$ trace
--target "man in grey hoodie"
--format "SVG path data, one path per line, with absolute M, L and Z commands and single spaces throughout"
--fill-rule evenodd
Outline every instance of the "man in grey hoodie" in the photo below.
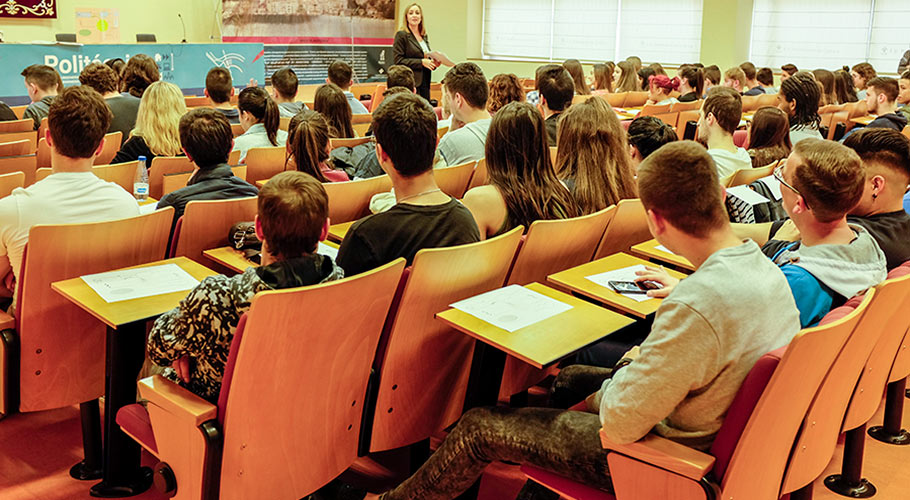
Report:
M 833 142 L 817 139 L 805 139 L 797 144 L 786 163 L 775 171 L 774 175 L 781 183 L 782 205 L 799 231 L 800 240 L 795 242 L 772 239 L 762 247 L 762 251 L 780 266 L 790 286 L 800 312 L 800 322 L 803 327 L 814 326 L 832 308 L 841 304 L 854 295 L 886 279 L 886 259 L 875 240 L 864 228 L 847 222 L 847 213 L 861 201 L 865 180 L 865 172 L 860 157 L 851 149 Z
M 455 498 L 471 485 L 490 462 L 500 460 L 531 464 L 606 490 L 612 489 L 606 454 L 597 436 L 600 429 L 614 443 L 631 443 L 651 432 L 703 449 L 709 447 L 747 373 L 762 355 L 787 344 L 799 330 L 798 313 L 781 271 L 762 255 L 755 242 L 738 239 L 729 226 L 715 165 L 705 149 L 692 141 L 669 143 L 648 157 L 638 169 L 639 190 L 652 234 L 663 245 L 689 259 L 698 269 L 675 287 L 657 311 L 651 332 L 635 356 L 623 369 L 602 369 L 608 378 L 599 391 L 589 398 L 589 412 L 541 408 L 475 408 L 466 413 L 431 458 L 409 479 L 380 498 L 437 500 Z

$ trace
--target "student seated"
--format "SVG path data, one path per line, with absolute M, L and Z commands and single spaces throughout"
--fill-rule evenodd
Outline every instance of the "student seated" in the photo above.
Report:
M 867 86 L 868 82 L 878 76 L 873 66 L 867 62 L 862 62 L 853 66 L 851 70 L 851 75 L 853 79 L 854 85 L 857 90 L 857 95 L 859 100 L 865 100 L 867 92 Z
M 232 134 L 230 125 L 223 114 L 209 108 L 196 108 L 184 115 L 179 121 L 179 138 L 188 159 L 194 163 L 196 169 L 185 187 L 169 193 L 158 202 L 157 209 L 172 205 L 175 209 L 174 221 L 183 214 L 187 203 L 196 200 L 219 200 L 255 196 L 258 192 L 257 188 L 234 176 L 231 168 L 227 163 L 232 143 Z
M 433 161 L 437 140 L 436 115 L 429 103 L 419 96 L 408 93 L 400 93 L 385 99 L 374 113 L 373 122 L 377 156 L 383 169 L 391 179 L 397 203 L 387 211 L 368 216 L 354 223 L 345 237 L 338 252 L 338 263 L 348 275 L 355 275 L 382 265 L 400 257 L 405 257 L 410 265 L 419 249 L 452 246 L 479 241 L 480 235 L 470 212 L 457 200 L 441 192 L 433 177 Z
M 679 88 L 680 96 L 677 102 L 693 102 L 701 99 L 704 94 L 704 88 L 705 82 L 704 71 L 699 67 L 692 65 L 685 65 L 679 68 L 678 75 L 680 81 Z
M 378 158 L 375 152 L 375 141 L 352 147 L 349 153 L 345 153 L 345 148 L 337 148 L 331 151 L 331 157 L 336 166 L 341 163 L 355 163 L 354 174 L 354 179 L 362 179 L 380 176 L 384 174 Z M 396 204 L 394 193 L 381 193 L 374 196 L 374 200 L 371 200 L 370 208 L 372 213 L 377 213 L 388 209 Z M 415 94 L 415 88 L 397 87 L 390 87 L 382 93 L 384 99 L 396 94 L 405 93 Z M 378 108 L 372 112 L 374 117 Z
M 724 72 L 724 79 L 723 86 L 730 88 L 732 88 L 742 95 L 747 89 L 745 72 L 738 66 L 736 67 L 730 68 Z
M 540 113 L 527 103 L 510 103 L 499 111 L 493 119 L 487 139 L 485 156 L 490 184 L 471 188 L 464 196 L 464 203 L 473 215 L 480 232 L 481 239 L 490 238 L 507 232 L 520 225 L 527 230 L 534 221 L 571 218 L 579 215 L 578 206 L 567 188 L 559 180 L 552 165 L 549 149 L 544 143 L 545 123 Z
M 336 60 L 328 67 L 328 77 L 325 83 L 330 83 L 335 85 L 341 89 L 346 100 L 349 105 L 351 113 L 356 114 L 368 114 L 369 112 L 366 108 L 350 90 L 353 84 L 353 71 L 350 65 L 345 62 L 340 60 Z
M 711 88 L 721 85 L 722 79 L 722 75 L 718 66 L 716 65 L 711 65 L 704 68 L 705 80 L 705 85 L 703 98 Z
M 899 93 L 896 101 L 898 106 L 896 110 L 899 113 L 909 120 L 910 120 L 910 69 L 901 74 L 899 81 Z
M 124 68 L 121 76 L 122 90 L 137 98 L 141 98 L 148 87 L 153 83 L 160 81 L 160 73 L 157 64 L 154 59 L 145 54 L 137 54 L 129 59 Z
M 795 74 L 799 71 L 795 65 L 788 63 L 781 66 L 781 83 L 787 79 Z
M 293 69 L 288 67 L 277 70 L 273 73 L 271 77 L 272 92 L 271 96 L 278 106 L 280 117 L 292 117 L 306 108 L 305 104 L 300 101 L 296 101 L 296 96 L 298 91 L 299 81 L 297 76 Z
M 321 86 L 317 89 L 314 100 L 314 109 L 325 116 L 331 128 L 331 133 L 333 138 L 354 138 L 358 136 L 353 129 L 352 118 L 352 114 L 343 91 L 334 84 L 329 83 Z
M 654 75 L 649 78 L 647 105 L 664 105 L 668 106 L 679 101 L 675 98 L 668 95 L 679 89 L 680 84 L 680 80 L 677 76 L 671 79 L 664 75 Z
M 557 65 L 545 65 L 538 71 L 536 85 L 539 90 L 540 98 L 537 104 L 538 109 L 545 119 L 548 146 L 553 147 L 557 145 L 557 127 L 560 114 L 571 106 L 574 95 L 574 85 L 570 75 L 565 69 Z
M 790 126 L 790 141 L 794 146 L 802 140 L 809 138 L 823 139 L 819 130 L 821 119 L 818 113 L 818 104 L 820 100 L 820 90 L 815 80 L 809 73 L 799 72 L 782 81 L 778 95 L 778 107 L 788 115 Z
M 765 94 L 765 90 L 759 83 L 757 79 L 757 71 L 755 65 L 749 61 L 743 63 L 738 67 L 743 71 L 745 78 L 745 84 L 748 89 L 743 95 L 753 96 Z
M 633 64 L 627 61 L 620 61 L 617 65 L 620 71 L 620 74 L 616 88 L 616 93 L 635 91 L 639 91 L 640 87 L 638 81 L 637 70 Z
M 756 80 L 763 90 L 765 94 L 777 94 L 778 90 L 774 86 L 774 76 L 771 69 L 767 67 L 763 67 L 756 72 Z
M 762 246 L 762 251 L 780 266 L 787 278 L 800 311 L 800 320 L 803 327 L 814 326 L 830 310 L 860 292 L 883 281 L 886 276 L 886 259 L 875 240 L 861 225 L 848 222 L 847 215 L 863 199 L 865 178 L 862 161 L 855 151 L 835 142 L 818 139 L 807 139 L 795 145 L 785 165 L 779 166 L 774 175 L 781 183 L 782 204 L 797 232 L 796 241 L 779 240 L 780 232 Z M 765 225 L 748 225 L 738 234 L 751 236 L 748 230 L 760 231 Z
M 607 62 L 606 64 L 599 63 L 593 65 L 594 78 L 593 93 L 601 95 L 613 92 L 613 74 L 616 66 L 611 62 Z
M 104 136 L 110 126 L 111 114 L 101 95 L 88 86 L 76 86 L 65 89 L 50 105 L 47 138 L 51 157 L 52 175 L 24 189 L 17 188 L 7 197 L 0 199 L 0 276 L 7 276 L 10 271 L 18 279 L 30 227 L 39 224 L 54 224 L 100 222 L 139 215 L 138 205 L 132 195 L 116 184 L 102 180 L 92 173 L 92 166 L 95 158 L 103 148 Z M 9 291 L 17 290 L 14 285 Z
M 438 153 L 446 165 L 452 166 L 484 158 L 484 146 L 491 121 L 490 114 L 486 109 L 489 93 L 488 83 L 480 67 L 473 63 L 458 63 L 446 73 L 443 82 L 445 89 L 443 97 L 452 113 L 453 120 L 464 124 L 459 129 L 450 131 L 443 136 L 438 145 Z
M 849 71 L 849 67 L 845 66 L 843 68 L 835 71 L 835 93 L 837 97 L 837 101 L 842 104 L 852 102 L 858 102 L 858 98 L 856 92 L 853 82 L 853 79 Z
M 487 106 L 487 111 L 494 116 L 497 111 L 510 102 L 525 102 L 525 93 L 522 84 L 516 75 L 512 74 L 500 74 L 493 77 L 490 82 L 490 91 Z
M 762 167 L 788 157 L 792 149 L 789 134 L 789 123 L 786 113 L 776 107 L 766 106 L 756 111 L 749 125 L 748 153 L 753 167 Z
M 722 179 L 741 169 L 751 168 L 752 164 L 750 156 L 744 148 L 736 146 L 733 141 L 733 134 L 739 125 L 742 115 L 742 101 L 739 92 L 733 87 L 713 87 L 709 92 L 702 106 L 698 127 L 698 136 L 697 140 L 706 146 L 718 170 L 718 176 Z
M 387 89 L 391 89 L 395 87 L 404 87 L 416 93 L 416 86 L 414 80 L 414 73 L 412 69 L 403 65 L 391 65 L 387 71 Z
M 821 93 L 820 106 L 835 105 L 842 104 L 838 100 L 834 73 L 825 69 L 818 69 L 811 71 L 820 85 L 821 83 Z
M 627 131 L 629 146 L 629 151 L 633 167 L 637 170 L 640 163 L 651 154 L 667 143 L 678 141 L 678 137 L 674 128 L 654 116 L 636 117 L 630 124 Z
M 900 91 L 897 79 L 882 77 L 877 77 L 870 80 L 867 84 L 867 95 L 865 100 L 869 114 L 877 117 L 864 128 L 888 128 L 900 132 L 907 126 L 908 120 L 906 116 L 897 112 L 897 99 Z M 862 129 L 855 127 L 847 135 L 847 137 Z
M 108 66 L 101 63 L 92 63 L 85 67 L 80 74 L 79 79 L 80 83 L 91 87 L 101 94 L 111 111 L 113 116 L 108 133 L 120 131 L 122 133 L 121 144 L 126 141 L 135 125 L 141 100 L 128 94 L 122 94 L 118 91 L 119 83 L 119 76 Z
M 157 156 L 175 156 L 183 154 L 179 132 L 179 125 L 181 118 L 186 112 L 185 100 L 181 91 L 175 84 L 158 80 L 146 89 L 140 102 L 135 125 L 129 138 L 124 141 L 119 151 L 111 162 L 113 164 L 134 161 L 144 155 L 147 160 L 147 167 L 151 167 L 153 158 Z
M 240 161 L 244 163 L 248 151 L 252 148 L 286 146 L 287 132 L 279 128 L 280 122 L 278 107 L 265 90 L 257 87 L 248 87 L 241 91 L 238 98 L 238 107 L 240 114 L 240 123 L 245 132 L 236 138 L 233 144 L 233 150 L 240 150 Z
M 329 165 L 329 159 L 331 147 L 329 137 L 329 126 L 324 116 L 313 110 L 304 110 L 290 119 L 287 146 L 286 170 L 294 169 L 311 175 L 321 182 L 341 182 L 351 180 L 344 171 L 336 170 Z
M 573 81 L 575 95 L 591 95 L 591 90 L 586 80 L 583 68 L 580 62 L 576 59 L 567 59 L 562 66 L 570 75 Z
M 211 101 L 213 108 L 225 115 L 231 124 L 239 124 L 240 122 L 238 109 L 229 101 L 235 92 L 232 82 L 231 74 L 227 69 L 220 67 L 214 67 L 207 73 L 204 92 L 205 96 Z
M 270 179 L 259 194 L 256 221 L 256 235 L 262 242 L 261 266 L 247 268 L 243 273 L 230 277 L 218 275 L 205 278 L 173 309 L 156 319 L 148 339 L 148 356 L 155 364 L 171 368 L 164 372 L 166 376 L 211 402 L 217 402 L 229 350 L 240 317 L 249 310 L 254 295 L 259 292 L 313 285 L 343 278 L 345 273 L 328 256 L 317 254 L 317 244 L 328 235 L 328 198 L 322 185 L 310 175 L 294 171 L 285 171 Z M 219 114 L 218 121 L 230 128 L 226 120 Z M 214 110 L 205 112 L 214 123 Z
M 654 69 L 650 67 L 643 67 L 638 70 L 637 74 L 639 86 L 637 90 L 642 91 L 648 91 L 649 81 L 650 77 L 655 75 L 656 73 Z
M 59 83 L 60 78 L 57 72 L 48 65 L 36 65 L 27 66 L 21 74 L 24 78 L 24 83 L 31 102 L 23 113 L 23 119 L 28 118 L 34 120 L 34 130 L 38 130 L 42 119 L 48 116 L 50 105 L 61 90 Z
M 601 369 L 593 384 L 587 412 L 544 408 L 475 408 L 466 413 L 427 462 L 412 476 L 396 488 L 379 496 L 368 494 L 365 498 L 400 499 L 453 499 L 469 487 L 492 461 L 505 461 L 532 465 L 592 486 L 612 491 L 607 455 L 598 437 L 601 429 L 609 440 L 622 444 L 635 442 L 651 432 L 699 449 L 709 449 L 743 380 L 761 355 L 788 344 L 799 330 L 798 314 L 782 273 L 762 255 L 756 243 L 738 239 L 731 229 L 723 202 L 723 194 L 712 160 L 702 147 L 691 142 L 680 142 L 665 146 L 642 163 L 637 183 L 652 234 L 663 245 L 690 260 L 698 269 L 676 287 L 657 310 L 650 333 L 637 352 L 629 352 L 630 363 L 616 370 Z M 750 286 L 731 286 L 746 281 Z
M 634 169 L 625 134 L 613 109 L 601 97 L 592 97 L 584 102 L 572 106 L 564 113 L 559 125 L 557 142 L 558 148 L 555 166 L 558 176 L 570 191 L 578 206 L 580 215 L 586 215 L 599 211 L 624 199 L 638 197 Z

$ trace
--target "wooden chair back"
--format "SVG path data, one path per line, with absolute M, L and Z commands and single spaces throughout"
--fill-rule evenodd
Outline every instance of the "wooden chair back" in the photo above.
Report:
M 594 256 L 595 260 L 620 252 L 630 252 L 632 246 L 652 238 L 647 223 L 647 216 L 640 199 L 627 199 L 619 202 L 616 206 L 615 214 L 607 225 Z
M 241 151 L 239 150 L 232 150 L 229 155 L 228 160 L 228 164 L 234 166 L 239 165 L 240 163 L 240 157 Z
M 659 119 L 672 127 L 676 127 L 679 120 L 679 113 L 673 112 L 668 113 L 662 113 L 649 115 Z
M 45 117 L 41 119 L 39 129 L 38 127 L 37 136 L 38 138 L 45 137 L 46 137 L 46 133 L 48 129 L 48 119 L 49 118 Z
M 365 137 L 367 132 L 371 128 L 371 123 L 360 123 L 358 124 L 352 124 L 352 128 L 357 138 L 361 138 Z
M 556 146 L 550 146 L 549 149 L 550 156 L 551 160 L 551 163 L 555 166 L 558 155 L 558 147 Z
M 362 114 L 352 114 L 352 125 L 364 124 L 368 124 L 372 122 L 372 114 L 368 113 Z
M 455 198 L 460 199 L 463 197 L 476 167 L 476 161 L 470 161 L 459 165 L 437 168 L 433 171 L 435 180 L 440 189 L 445 193 Z
M 670 112 L 680 112 L 699 111 L 703 103 L 700 99 L 692 102 L 678 102 L 671 104 Z
M 17 327 L 20 343 L 20 411 L 37 411 L 62 407 L 95 399 L 104 393 L 105 325 L 91 315 L 52 289 L 50 283 L 62 280 L 160 260 L 164 255 L 173 216 L 173 207 L 147 214 L 113 221 L 82 224 L 38 225 L 31 228 L 18 285 Z
M 904 136 L 910 138 L 910 125 L 908 125 L 903 128 L 902 133 Z
M 907 322 L 896 317 L 898 310 L 910 294 L 910 275 L 891 280 L 887 280 L 865 295 L 873 295 L 862 299 L 869 303 L 857 326 L 834 363 L 822 384 L 803 423 L 803 428 L 795 445 L 781 493 L 790 493 L 814 481 L 825 469 L 834 453 L 846 411 L 855 387 L 875 345 L 889 332 L 900 341 L 906 329 Z M 849 300 L 846 309 L 851 305 L 860 303 L 860 296 Z
M 149 174 L 149 197 L 160 200 L 163 195 L 164 179 L 165 175 L 192 172 L 196 166 L 186 157 L 165 157 L 157 156 L 152 159 Z
M 163 197 L 186 186 L 193 173 L 191 172 L 185 172 L 187 173 L 168 174 L 164 176 L 161 196 Z
M 307 287 L 263 292 L 253 298 L 237 353 L 223 417 L 224 440 L 221 467 L 220 499 L 228 500 L 259 498 L 305 498 L 347 469 L 357 457 L 359 435 L 370 368 L 389 308 L 405 264 L 402 258 L 384 266 L 350 278 Z
M 14 113 L 17 118 L 18 119 L 22 119 L 24 115 L 25 110 L 27 109 L 28 105 L 22 105 L 18 106 L 12 106 L 10 107 L 11 109 Z
M 253 221 L 258 211 L 257 204 L 258 197 L 243 198 L 219 200 L 202 200 L 192 201 L 187 204 L 182 219 L 179 232 L 174 233 L 174 252 L 169 257 L 185 256 L 204 265 L 212 264 L 203 255 L 203 251 L 228 245 L 227 237 L 229 230 L 234 223 L 245 221 Z
M 680 130 L 684 130 L 686 124 L 690 121 L 698 122 L 700 115 L 700 109 L 694 109 L 696 110 L 680 111 L 679 113 L 676 126 L 678 130 L 677 133 L 679 139 L 682 140 L 684 135 L 678 131 Z
M 863 100 L 853 103 L 848 103 L 844 106 L 849 112 L 849 117 L 850 119 L 862 117 L 868 115 L 867 105 L 865 100 Z
M 138 161 L 134 161 L 108 165 L 101 165 L 93 166 L 92 171 L 96 176 L 106 181 L 114 183 L 122 187 L 129 193 L 133 193 L 133 185 L 138 165 Z
M 371 102 L 370 110 L 371 112 L 377 109 L 383 100 L 384 98 L 383 94 L 387 88 L 387 84 L 378 84 L 373 91 Z
M 246 131 L 243 129 L 241 124 L 237 123 L 238 124 L 231 124 L 232 134 L 235 138 L 241 135 Z
M 624 105 L 627 93 L 628 92 L 620 92 L 618 93 L 609 93 L 603 96 L 607 101 L 610 106 L 615 108 L 620 106 L 620 108 Z
M 751 96 L 744 95 L 742 98 L 742 110 L 744 113 L 754 111 L 758 109 L 759 103 L 759 96 Z
M 899 381 L 910 376 L 910 329 L 908 329 L 901 342 L 894 362 L 892 366 L 888 381 L 890 383 Z
M 0 121 L 0 134 L 22 132 L 29 132 L 34 131 L 34 122 L 30 117 L 25 119 L 7 121 Z
M 642 117 L 647 116 L 654 116 L 666 114 L 670 113 L 671 104 L 660 105 L 650 104 L 645 104 L 638 116 Z M 675 127 L 675 121 L 673 125 Z
M 845 110 L 843 111 L 839 111 L 834 113 L 831 119 L 827 139 L 834 140 L 836 128 L 839 123 L 848 124 L 850 119 L 849 115 L 849 111 Z
M 489 183 L 488 171 L 487 170 L 485 158 L 478 160 L 475 169 L 468 186 L 468 190 L 478 186 L 485 185 Z
M 247 175 L 247 181 L 252 184 L 260 180 L 267 180 L 281 172 L 286 171 L 286 156 L 287 154 L 285 146 L 277 146 L 273 147 L 251 148 L 248 152 L 246 157 Z
M 628 92 L 625 94 L 626 96 L 621 107 L 626 108 L 643 106 L 647 102 L 648 96 L 648 91 L 635 91 L 633 92 Z
M 50 148 L 47 142 L 46 138 L 43 137 L 38 140 L 36 153 L 37 157 L 37 168 L 51 168 L 51 159 Z
M 16 188 L 24 187 L 25 175 L 23 172 L 14 172 L 6 174 L 0 174 L 0 198 L 6 197 Z
M 27 155 L 32 153 L 29 140 L 24 139 L 5 143 L 0 143 L 0 157 L 18 156 Z
M 829 324 L 801 330 L 791 341 L 750 416 L 738 442 L 721 481 L 722 498 L 778 499 L 791 448 L 810 405 L 826 375 L 865 311 L 868 301 L 846 316 Z
M 116 132 L 107 133 L 104 137 L 104 142 L 102 150 L 92 163 L 95 165 L 106 165 L 110 164 L 111 160 L 115 157 L 121 146 L 122 132 L 118 131 Z
M 390 191 L 392 186 L 388 175 L 383 175 L 366 179 L 343 182 L 322 183 L 328 195 L 329 205 L 329 216 L 333 224 L 357 220 L 369 213 L 369 205 L 371 197 L 376 194 Z
M 440 139 L 448 132 L 449 128 L 448 126 L 445 127 L 437 128 L 437 138 Z
M 334 149 L 342 147 L 353 147 L 370 142 L 372 138 L 368 137 L 359 137 L 355 138 L 330 138 L 330 145 L 331 149 Z
M 213 106 L 209 98 L 204 96 L 185 96 L 185 106 L 188 108 Z
M 520 226 L 498 237 L 476 243 L 447 248 L 425 249 L 417 253 L 396 310 L 390 312 L 377 357 L 377 367 L 380 372 L 369 449 L 373 452 L 399 448 L 422 440 L 454 423 L 462 413 L 475 340 L 435 319 L 435 315 L 454 302 L 501 287 L 504 281 L 524 229 Z
M 28 152 L 25 154 L 32 154 L 36 151 L 38 143 L 36 131 L 30 130 L 26 132 L 20 132 L 0 133 L 0 143 L 4 143 L 15 142 L 23 140 L 29 141 Z
M 764 94 L 758 96 L 759 105 L 757 109 L 767 106 L 776 106 L 777 102 L 777 94 Z
M 36 170 L 35 178 L 35 182 L 39 182 L 47 177 L 52 174 L 53 170 L 49 167 L 43 167 L 45 168 L 40 168 Z
M 280 130 L 289 131 L 289 124 L 292 117 L 281 117 L 280 120 L 279 124 L 279 128 Z
M 28 186 L 36 182 L 37 159 L 36 155 L 32 155 L 8 157 L 0 157 L 0 174 L 4 174 L 16 172 L 22 172 L 25 176 L 25 186 Z
M 739 169 L 730 176 L 725 179 L 725 186 L 729 188 L 743 185 L 747 185 L 758 180 L 771 175 L 780 162 L 781 161 L 777 161 L 765 166 L 753 168 Z

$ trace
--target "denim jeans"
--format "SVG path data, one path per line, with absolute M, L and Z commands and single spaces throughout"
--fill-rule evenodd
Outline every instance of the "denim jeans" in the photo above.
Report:
M 470 487 L 480 476 L 487 465 L 494 461 L 506 461 L 536 466 L 592 486 L 612 492 L 612 487 L 607 464 L 607 452 L 602 448 L 598 434 L 601 426 L 598 414 L 547 408 L 514 408 L 493 407 L 472 409 L 463 415 L 459 422 L 432 456 L 415 474 L 400 485 L 382 496 L 385 500 L 412 499 L 434 500 L 453 499 Z M 609 369 L 595 368 L 569 369 L 558 378 L 555 389 L 571 386 L 573 378 L 592 389 L 584 395 L 591 394 L 610 373 Z M 584 389 L 576 387 L 573 392 L 584 393 Z

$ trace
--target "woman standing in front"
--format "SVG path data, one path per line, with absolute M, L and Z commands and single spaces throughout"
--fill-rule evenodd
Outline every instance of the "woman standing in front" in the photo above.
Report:
M 429 43 L 423 20 L 422 8 L 417 3 L 411 3 L 405 10 L 403 16 L 403 26 L 396 34 L 393 47 L 394 64 L 408 66 L 413 70 L 417 94 L 429 100 L 430 96 L 430 89 L 431 71 L 437 68 L 439 64 L 427 55 L 430 51 Z

